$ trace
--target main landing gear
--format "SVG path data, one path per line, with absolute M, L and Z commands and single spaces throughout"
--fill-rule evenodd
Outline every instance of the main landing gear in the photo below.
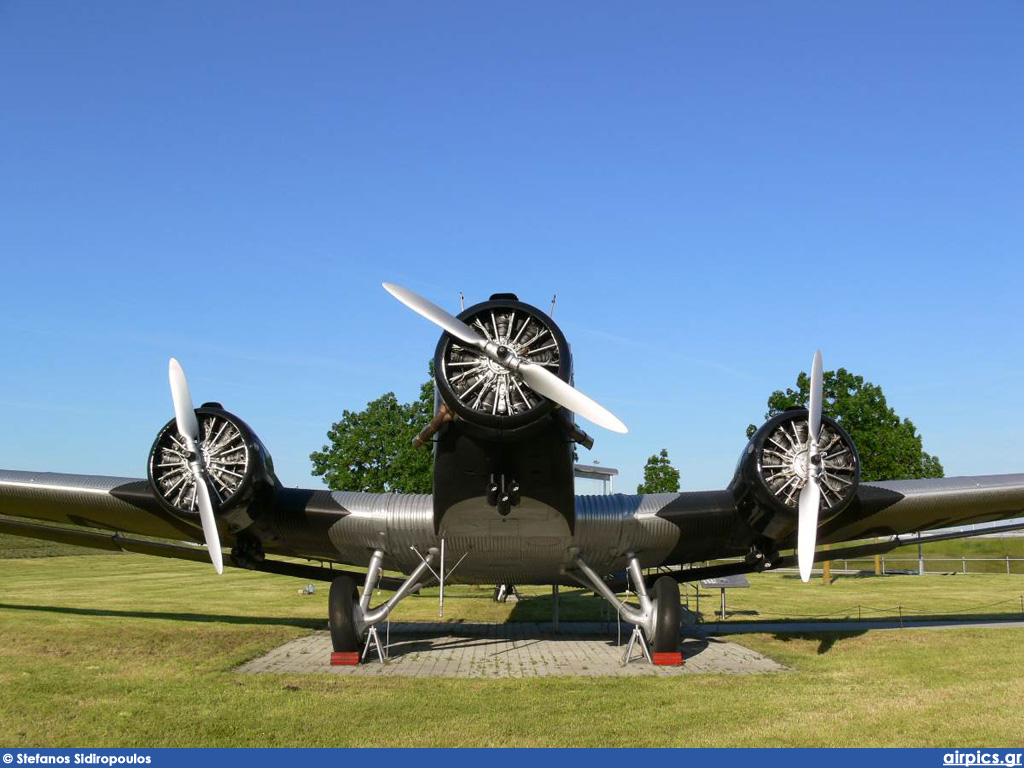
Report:
M 494 586 L 493 595 L 493 601 L 501 603 L 510 602 L 517 602 L 520 598 L 519 592 L 514 584 L 499 584 Z
M 586 588 L 592 589 L 610 603 L 622 619 L 635 627 L 623 659 L 624 664 L 629 662 L 634 646 L 638 645 L 646 659 L 657 665 L 679 666 L 683 663 L 680 645 L 681 597 L 678 583 L 669 576 L 662 576 L 656 580 L 649 595 L 639 561 L 634 552 L 627 555 L 629 577 L 640 604 L 639 610 L 622 602 L 601 578 L 590 567 L 577 552 L 574 556 L 575 569 L 566 573 Z
M 341 575 L 332 582 L 329 595 L 329 624 L 333 649 L 331 665 L 356 665 L 373 647 L 382 662 L 386 657 L 377 634 L 376 625 L 386 620 L 396 605 L 416 588 L 438 554 L 438 550 L 433 547 L 389 600 L 372 610 L 369 605 L 374 590 L 380 578 L 384 552 L 376 549 L 371 558 L 361 597 L 358 592 L 355 580 L 351 576 Z

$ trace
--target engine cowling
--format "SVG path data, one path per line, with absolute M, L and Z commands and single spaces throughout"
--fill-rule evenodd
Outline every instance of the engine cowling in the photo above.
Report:
M 255 433 L 245 422 L 216 403 L 206 403 L 195 411 L 201 436 L 200 445 L 216 497 L 220 517 L 227 520 L 230 530 L 238 531 L 251 524 L 250 513 L 255 514 L 263 500 L 273 494 L 279 483 L 274 472 L 272 457 Z M 172 418 L 159 432 L 150 451 L 147 465 L 149 482 L 161 504 L 172 513 L 191 522 L 198 522 L 199 518 L 195 489 L 195 479 L 189 467 L 184 443 L 178 432 L 176 421 Z
M 800 408 L 787 410 L 773 417 L 754 433 L 743 452 L 730 488 L 737 500 L 737 507 L 759 534 L 773 540 L 780 540 L 794 532 L 796 526 L 800 492 L 806 481 L 806 448 L 808 432 L 808 410 Z M 819 521 L 824 522 L 843 511 L 855 497 L 860 479 L 860 460 L 852 438 L 834 419 L 823 415 L 819 444 L 822 463 L 819 481 L 821 492 L 821 509 Z
M 519 433 L 542 421 L 559 406 L 536 393 L 516 374 L 487 358 L 477 350 L 468 348 L 445 333 L 439 341 L 435 353 L 435 382 L 441 400 L 456 417 L 487 432 Z M 488 301 L 469 307 L 459 314 L 458 318 L 501 346 L 507 347 L 517 354 L 546 367 L 564 381 L 572 382 L 572 359 L 568 342 L 551 317 L 537 308 L 518 300 L 514 294 L 497 294 Z

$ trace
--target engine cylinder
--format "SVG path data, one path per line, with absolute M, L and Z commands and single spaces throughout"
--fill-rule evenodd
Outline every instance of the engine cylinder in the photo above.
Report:
M 200 447 L 219 509 L 224 512 L 248 508 L 260 493 L 278 486 L 271 456 L 250 427 L 239 418 L 215 404 L 207 404 L 195 410 L 200 432 Z M 149 482 L 161 504 L 176 516 L 195 522 L 199 517 L 196 496 L 196 482 L 190 467 L 185 443 L 178 431 L 176 422 L 173 418 L 159 432 L 150 451 L 147 467 Z
M 730 488 L 736 498 L 738 508 L 752 526 L 763 536 L 775 540 L 785 538 L 795 530 L 800 492 L 806 483 L 807 471 L 807 443 L 809 424 L 808 411 L 804 409 L 790 409 L 775 416 L 754 433 L 743 452 Z M 824 522 L 840 513 L 855 497 L 860 478 L 860 460 L 852 438 L 834 419 L 823 416 L 818 443 L 821 462 L 819 481 L 821 492 L 820 522 Z
M 435 381 L 440 397 L 459 419 L 489 434 L 520 432 L 540 422 L 559 406 L 533 391 L 518 374 L 483 355 L 479 350 L 468 348 L 447 334 L 443 334 L 434 353 Z M 505 295 L 465 309 L 458 317 L 488 339 L 522 358 L 545 367 L 564 381 L 572 382 L 572 364 L 570 348 L 562 332 L 550 317 L 537 308 Z

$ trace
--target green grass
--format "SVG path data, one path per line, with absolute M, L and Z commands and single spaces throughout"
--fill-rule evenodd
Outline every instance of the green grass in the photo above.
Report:
M 989 557 L 1002 558 L 1008 556 L 1012 558 L 1024 558 L 1024 536 L 1003 536 L 1001 537 L 980 537 L 964 539 L 957 539 L 923 545 L 923 551 L 927 557 L 947 557 L 958 558 L 962 556 L 973 557 Z M 910 545 L 893 551 L 890 556 L 909 557 L 917 558 L 917 545 Z
M 4 534 L 0 534 L 0 559 L 40 558 L 73 555 L 104 554 L 103 550 L 90 549 L 49 541 L 28 538 Z
M 1024 577 L 1014 575 L 982 574 L 867 576 L 833 575 L 832 583 L 826 586 L 819 575 L 804 586 L 795 574 L 758 574 L 749 576 L 750 589 L 727 589 L 727 613 L 729 622 L 795 620 L 810 618 L 832 619 L 904 617 L 912 618 L 954 616 L 1003 616 L 1024 619 Z M 700 613 L 704 621 L 714 621 L 719 607 L 719 590 L 701 590 Z M 687 593 L 689 608 L 696 609 L 695 594 L 692 586 Z
M 1024 698 L 1022 632 L 1011 628 L 872 632 L 850 635 L 744 635 L 741 642 L 790 666 L 792 672 L 763 676 L 700 675 L 658 679 L 588 678 L 497 680 L 353 679 L 324 675 L 239 675 L 232 670 L 240 663 L 325 624 L 326 588 L 300 598 L 300 580 L 234 571 L 215 578 L 208 566 L 129 555 L 0 560 L 0 743 L 10 746 L 258 746 L 393 745 L 418 746 L 524 745 L 545 746 L 789 745 L 1022 746 L 1019 705 Z M 1024 579 L 1002 576 L 842 579 L 827 587 L 772 574 L 752 578 L 752 589 L 733 591 L 730 603 L 745 610 L 811 613 L 849 600 L 902 601 L 930 610 L 986 602 L 993 594 L 1020 594 Z M 549 598 L 538 595 L 511 606 L 490 603 L 488 588 L 457 587 L 447 591 L 446 619 L 471 621 L 548 617 Z M 395 618 L 436 620 L 436 592 L 406 600 Z M 590 619 L 601 610 L 595 599 L 572 593 L 563 596 L 562 613 Z
M 960 571 L 963 565 L 962 558 L 991 558 L 991 561 L 968 561 L 966 565 L 969 573 L 1006 573 L 1006 565 L 1004 560 L 1007 556 L 1011 558 L 1011 574 L 1024 574 L 1024 561 L 1012 563 L 1012 559 L 1024 560 L 1024 536 L 983 537 L 946 541 L 923 545 L 922 550 L 926 560 L 926 571 Z M 886 554 L 886 569 L 916 570 L 918 553 L 916 545 L 911 544 Z M 850 562 L 851 568 L 874 570 L 874 558 L 868 558 Z M 842 567 L 841 560 L 836 567 Z

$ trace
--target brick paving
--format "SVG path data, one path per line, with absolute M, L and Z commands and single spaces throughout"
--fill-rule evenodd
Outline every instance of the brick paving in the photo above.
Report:
M 636 660 L 623 667 L 621 663 L 630 628 L 623 626 L 622 646 L 617 646 L 615 624 L 563 623 L 559 631 L 549 624 L 519 623 L 510 624 L 394 623 L 390 626 L 389 661 L 380 665 L 372 649 L 365 662 L 356 667 L 330 666 L 331 643 L 329 633 L 323 630 L 293 641 L 239 667 L 238 672 L 299 674 L 322 673 L 350 676 L 446 677 L 458 678 L 511 678 L 546 676 L 674 676 L 711 673 L 748 674 L 784 671 L 784 667 L 771 659 L 735 643 L 714 638 L 686 639 L 681 646 L 685 664 L 681 667 L 652 666 L 635 653 Z M 381 641 L 386 643 L 385 627 L 380 627 Z

